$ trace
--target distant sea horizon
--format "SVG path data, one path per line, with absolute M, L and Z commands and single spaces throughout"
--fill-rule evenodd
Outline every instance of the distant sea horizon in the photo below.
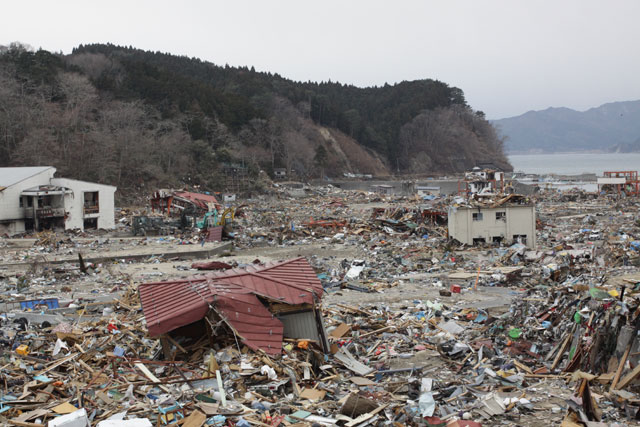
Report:
M 507 156 L 514 169 L 515 172 L 523 172 L 529 174 L 550 174 L 577 175 L 585 173 L 594 173 L 599 176 L 602 176 L 604 171 L 640 171 L 640 153 L 582 153 L 525 154 L 508 154 Z

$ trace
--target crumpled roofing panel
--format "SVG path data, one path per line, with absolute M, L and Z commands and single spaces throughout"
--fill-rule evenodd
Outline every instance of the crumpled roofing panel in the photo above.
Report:
M 138 289 L 149 333 L 154 337 L 202 319 L 212 307 L 234 330 L 248 347 L 255 349 L 261 349 L 270 354 L 278 354 L 281 350 L 283 326 L 261 302 L 257 296 L 294 305 L 306 303 L 311 304 L 322 297 L 322 285 L 315 273 L 304 257 L 287 261 L 205 274 L 186 279 L 165 282 L 141 284 Z

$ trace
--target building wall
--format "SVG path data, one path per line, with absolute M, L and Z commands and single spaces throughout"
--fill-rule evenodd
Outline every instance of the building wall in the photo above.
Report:
M 40 185 L 48 185 L 55 172 L 55 168 L 50 168 L 35 175 L 6 188 L 0 192 L 0 234 L 14 235 L 25 231 L 24 212 L 24 208 L 20 208 L 20 195 L 23 190 Z
M 4 222 L 5 223 L 0 222 L 0 236 L 6 236 L 4 235 L 12 236 L 21 233 L 25 232 L 25 220 L 12 220 Z
M 79 229 L 84 230 L 84 192 L 99 192 L 99 215 L 89 217 L 97 217 L 97 225 L 98 229 L 111 229 L 115 228 L 115 216 L 114 195 L 116 187 L 94 183 L 62 178 L 51 179 L 51 184 L 66 187 L 71 189 L 74 192 L 65 196 L 65 210 L 68 216 L 65 222 L 65 229 Z
M 535 206 L 509 206 L 500 208 L 460 208 L 450 207 L 448 223 L 449 231 L 449 236 L 454 238 L 463 243 L 471 245 L 474 239 L 484 238 L 487 243 L 491 243 L 494 237 L 503 237 L 503 244 L 509 244 L 514 243 L 513 235 L 526 235 L 526 247 L 536 248 L 535 217 Z M 507 214 L 505 220 L 496 219 L 496 212 L 503 212 Z M 473 213 L 482 213 L 482 220 L 473 220 Z
M 55 172 L 55 168 L 51 168 L 17 183 L 7 188 L 0 192 L 0 221 L 3 220 L 24 219 L 24 209 L 19 206 L 21 192 L 26 189 L 40 185 L 48 185 Z

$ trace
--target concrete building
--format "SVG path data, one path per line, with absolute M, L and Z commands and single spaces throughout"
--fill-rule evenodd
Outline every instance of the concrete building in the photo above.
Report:
M 449 207 L 448 222 L 449 236 L 465 244 L 471 245 L 487 243 L 502 243 L 508 245 L 519 242 L 532 249 L 536 249 L 536 224 L 535 207 L 531 204 L 520 204 L 516 205 L 505 205 L 498 207 Z
M 47 229 L 115 229 L 114 208 L 114 194 L 117 187 L 63 178 L 54 178 L 56 168 L 46 167 L 26 167 L 0 168 L 0 235 L 13 235 L 27 231 Z

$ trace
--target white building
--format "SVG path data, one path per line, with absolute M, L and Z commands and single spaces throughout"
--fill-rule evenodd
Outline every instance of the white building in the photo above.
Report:
M 506 244 L 521 243 L 532 249 L 536 249 L 536 224 L 535 207 L 531 204 L 524 205 L 506 205 L 494 208 L 484 207 L 450 207 L 448 215 L 448 226 L 449 236 L 465 244 L 472 245 L 486 243 L 502 243 Z
M 63 178 L 54 178 L 56 169 L 52 167 L 14 167 L 12 168 L 0 168 L 0 235 L 12 235 L 26 231 L 48 229 L 115 229 L 114 206 L 114 194 L 117 187 Z

